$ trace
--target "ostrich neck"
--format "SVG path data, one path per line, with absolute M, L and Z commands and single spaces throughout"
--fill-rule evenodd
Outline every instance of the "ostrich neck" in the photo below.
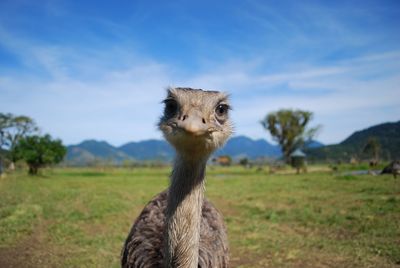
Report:
M 174 167 L 171 178 L 171 183 L 169 191 L 168 203 L 166 213 L 166 246 L 165 251 L 166 263 L 166 267 L 174 267 L 197 268 L 198 264 L 200 232 L 201 215 L 204 191 L 204 177 L 207 158 L 203 159 L 189 159 L 178 155 L 175 161 Z

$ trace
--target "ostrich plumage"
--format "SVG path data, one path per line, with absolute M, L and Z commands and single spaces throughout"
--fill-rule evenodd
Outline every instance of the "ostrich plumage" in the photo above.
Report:
M 157 267 L 164 267 L 164 254 L 163 250 L 164 238 L 162 234 L 165 228 L 165 211 L 167 204 L 168 191 L 167 190 L 160 193 L 149 202 L 136 220 L 126 240 L 122 256 L 122 267 L 140 267 L 144 268 Z M 228 245 L 225 227 L 221 215 L 209 201 L 205 199 L 202 208 L 201 229 L 200 236 L 199 259 L 198 267 L 228 267 L 229 258 L 228 253 Z
M 229 259 L 227 235 L 222 216 L 217 210 L 204 196 L 204 186 L 206 163 L 212 152 L 223 145 L 232 133 L 233 128 L 228 115 L 229 106 L 227 95 L 216 91 L 204 91 L 199 89 L 183 88 L 170 88 L 164 101 L 165 105 L 164 113 L 159 122 L 159 127 L 167 141 L 173 146 L 176 152 L 170 187 L 157 195 L 148 203 L 134 223 L 126 240 L 122 252 L 121 265 L 125 268 L 154 267 L 183 268 L 190 268 L 207 267 L 220 268 L 228 267 Z

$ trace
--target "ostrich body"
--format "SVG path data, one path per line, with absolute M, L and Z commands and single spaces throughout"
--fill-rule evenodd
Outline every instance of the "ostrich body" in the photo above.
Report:
M 228 116 L 229 105 L 226 95 L 220 92 L 186 88 L 174 88 L 168 90 L 168 95 L 164 102 L 166 107 L 159 123 L 159 127 L 166 139 L 176 149 L 176 156 L 171 177 L 170 187 L 153 198 L 143 210 L 133 225 L 122 250 L 122 267 L 177 267 L 184 268 L 211 267 L 228 267 L 229 258 L 226 231 L 221 214 L 214 207 L 204 196 L 204 183 L 206 163 L 212 152 L 224 144 L 232 132 L 232 126 Z

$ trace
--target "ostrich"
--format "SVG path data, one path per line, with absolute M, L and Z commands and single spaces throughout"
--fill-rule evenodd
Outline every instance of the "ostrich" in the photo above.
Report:
M 184 88 L 169 88 L 164 102 L 165 106 L 164 113 L 158 125 L 167 141 L 175 148 L 176 155 L 170 181 L 170 187 L 156 196 L 148 203 L 134 223 L 122 249 L 121 267 L 177 267 L 181 268 L 214 267 L 228 267 L 229 256 L 226 231 L 221 214 L 215 208 L 204 196 L 204 185 L 206 162 L 213 151 L 222 146 L 233 132 L 233 128 L 228 115 L 229 107 L 227 95 L 216 91 L 205 91 L 200 89 Z
M 393 174 L 394 179 L 396 179 L 397 175 L 400 175 L 400 160 L 396 160 L 394 161 L 393 161 L 388 165 L 381 171 L 381 174 Z

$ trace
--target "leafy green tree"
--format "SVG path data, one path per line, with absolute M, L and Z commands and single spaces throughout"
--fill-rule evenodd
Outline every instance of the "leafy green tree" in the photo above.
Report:
M 22 116 L 16 116 L 10 113 L 5 114 L 0 112 L 0 149 L 8 150 L 8 157 L 12 163 L 16 162 L 18 159 L 18 155 L 15 150 L 15 147 L 21 138 L 25 137 L 27 135 L 32 134 L 38 131 L 38 128 L 34 120 L 29 117 L 21 115 Z
M 303 145 L 306 140 L 311 140 L 311 138 L 315 136 L 320 128 L 320 126 L 312 128 L 307 128 L 308 123 L 310 122 L 314 113 L 307 111 L 286 109 L 282 109 L 275 112 L 269 113 L 261 122 L 262 126 L 269 131 L 273 139 L 277 141 L 280 145 L 286 162 L 290 164 L 290 154 Z
M 16 155 L 21 159 L 25 160 L 29 167 L 29 174 L 34 175 L 38 173 L 39 168 L 49 165 L 58 163 L 62 161 L 66 153 L 66 147 L 62 144 L 61 140 L 52 140 L 51 136 L 47 135 L 43 136 L 34 135 L 32 136 L 28 136 L 21 138 L 15 147 Z

